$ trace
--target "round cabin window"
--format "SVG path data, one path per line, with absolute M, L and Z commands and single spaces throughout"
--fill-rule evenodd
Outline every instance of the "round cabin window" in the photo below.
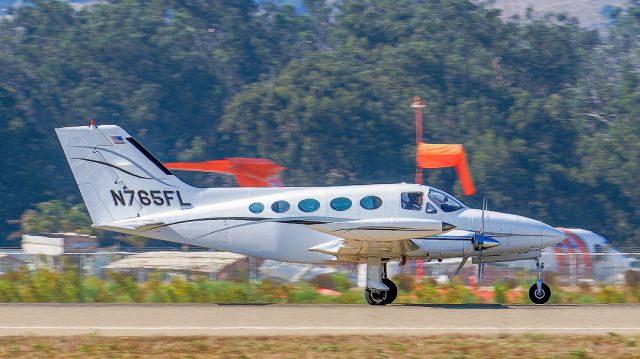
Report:
M 333 199 L 330 203 L 330 207 L 335 210 L 338 211 L 345 211 L 349 209 L 352 205 L 352 204 L 351 200 L 345 197 L 340 197 Z
M 312 212 L 318 210 L 320 206 L 320 202 L 317 200 L 312 198 L 308 198 L 308 199 L 301 200 L 298 204 L 298 208 L 302 211 L 307 213 Z
M 257 203 L 253 203 L 249 206 L 249 210 L 253 213 L 257 214 L 263 212 L 264 208 L 264 206 L 262 203 L 256 202 Z
M 290 207 L 290 205 L 287 201 L 281 200 L 274 202 L 271 206 L 272 211 L 278 213 L 283 213 L 288 211 Z
M 369 210 L 374 210 L 378 208 L 382 205 L 382 201 L 379 197 L 371 195 L 372 196 L 368 196 L 364 197 L 360 200 L 360 204 L 362 208 Z

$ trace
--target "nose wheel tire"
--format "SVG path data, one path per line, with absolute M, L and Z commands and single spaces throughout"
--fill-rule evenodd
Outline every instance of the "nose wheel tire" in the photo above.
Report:
M 391 280 L 385 278 L 381 280 L 390 290 L 386 291 L 371 289 L 366 289 L 364 295 L 366 302 L 371 305 L 382 305 L 391 304 L 397 297 L 398 292 L 397 287 Z
M 550 287 L 546 283 L 542 283 L 539 290 L 537 284 L 533 284 L 529 290 L 529 297 L 531 301 L 535 304 L 543 304 L 547 303 L 551 295 Z

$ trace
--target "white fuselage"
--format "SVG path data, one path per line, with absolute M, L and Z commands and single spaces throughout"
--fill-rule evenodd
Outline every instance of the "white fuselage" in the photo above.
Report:
M 418 247 L 402 254 L 409 258 L 446 258 L 478 255 L 474 245 L 469 239 L 469 235 L 480 231 L 482 211 L 462 206 L 455 210 L 443 206 L 429 197 L 430 187 L 419 184 L 396 184 L 318 187 L 245 188 L 211 189 L 181 188 L 181 198 L 187 205 L 173 211 L 159 213 L 148 217 L 149 225 L 143 228 L 127 229 L 126 225 L 110 223 L 99 227 L 142 236 L 276 260 L 305 263 L 321 263 L 338 259 L 333 255 L 308 250 L 316 246 L 343 238 L 309 228 L 315 222 L 335 222 L 364 219 L 426 219 L 442 221 L 454 225 L 456 229 L 440 235 L 411 239 Z M 491 211 L 485 211 L 484 234 L 500 242 L 498 246 L 484 250 L 483 256 L 488 256 L 537 251 L 559 242 L 566 237 L 555 229 L 541 222 L 524 217 Z M 424 200 L 419 208 L 405 209 L 401 204 L 401 195 L 407 193 L 423 192 Z M 364 209 L 359 202 L 366 196 L 377 196 L 383 201 L 377 209 Z M 299 202 L 306 199 L 315 199 L 320 206 L 312 212 L 304 212 L 299 207 Z M 331 201 L 342 197 L 349 199 L 352 205 L 346 210 L 332 209 Z M 281 213 L 274 211 L 272 205 L 278 201 L 286 201 L 290 207 Z M 258 202 L 264 209 L 258 213 L 252 212 L 249 206 Z M 350 262 L 367 260 L 350 257 Z M 144 221 L 146 217 L 137 217 L 136 222 Z

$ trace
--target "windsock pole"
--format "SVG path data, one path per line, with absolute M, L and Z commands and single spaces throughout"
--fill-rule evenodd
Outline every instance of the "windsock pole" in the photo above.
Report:
M 421 96 L 414 96 L 413 101 L 411 106 L 415 111 L 415 117 L 416 139 L 416 175 L 415 180 L 417 184 L 423 184 L 423 172 L 422 168 L 418 166 L 418 155 L 417 151 L 418 147 L 423 141 L 423 132 L 422 109 L 427 105 L 424 105 L 420 97 Z
M 418 147 L 423 141 L 423 130 L 422 109 L 427 105 L 424 105 L 420 97 L 421 96 L 414 96 L 413 101 L 411 106 L 415 111 L 416 144 L 416 173 L 415 180 L 417 184 L 423 184 L 423 170 L 418 164 Z M 421 289 L 424 275 L 423 262 L 422 258 L 415 261 L 416 267 L 416 289 Z

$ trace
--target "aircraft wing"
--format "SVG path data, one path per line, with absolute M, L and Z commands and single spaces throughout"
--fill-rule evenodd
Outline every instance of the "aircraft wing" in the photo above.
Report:
M 337 240 L 326 242 L 308 249 L 310 251 L 319 252 L 335 256 L 336 260 L 353 262 L 366 261 L 367 257 L 372 255 L 389 258 L 399 258 L 401 254 L 411 252 L 420 248 L 410 239 L 395 241 L 389 241 L 385 242 L 379 241 L 348 240 L 342 239 L 337 239 Z
M 439 221 L 424 219 L 407 219 L 401 218 L 394 219 L 382 218 L 311 224 L 306 227 L 341 238 L 320 244 L 308 250 L 333 255 L 339 260 L 357 261 L 371 255 L 376 255 L 391 258 L 398 258 L 401 254 L 413 251 L 420 248 L 411 240 L 417 238 L 432 237 L 450 231 L 455 228 L 453 225 Z
M 315 230 L 348 240 L 377 241 L 400 241 L 410 239 L 435 236 L 452 230 L 456 227 L 445 222 L 433 220 L 424 219 L 386 218 L 376 218 L 372 219 L 355 220 L 312 224 L 308 224 L 307 227 Z

